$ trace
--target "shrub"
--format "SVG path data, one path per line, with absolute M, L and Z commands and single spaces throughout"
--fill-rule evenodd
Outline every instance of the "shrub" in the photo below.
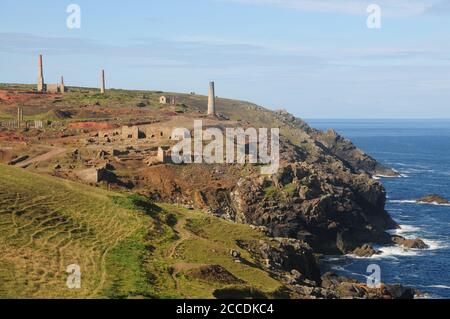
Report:
M 168 213 L 166 216 L 166 224 L 170 226 L 171 227 L 175 226 L 176 225 L 178 220 L 176 215 L 172 213 Z

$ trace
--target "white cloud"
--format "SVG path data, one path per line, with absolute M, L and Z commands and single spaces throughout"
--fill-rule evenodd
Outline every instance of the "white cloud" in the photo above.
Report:
M 376 4 L 380 5 L 384 15 L 398 17 L 404 17 L 420 15 L 426 12 L 435 6 L 449 0 L 217 0 L 224 2 L 237 3 L 253 5 L 268 5 L 308 12 L 313 12 L 334 13 L 356 15 L 367 15 L 367 7 L 371 4 Z

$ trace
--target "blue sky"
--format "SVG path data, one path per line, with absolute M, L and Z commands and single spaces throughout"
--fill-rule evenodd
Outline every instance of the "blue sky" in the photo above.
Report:
M 273 109 L 284 108 L 298 116 L 306 118 L 450 118 L 450 0 L 158 0 L 108 1 L 54 0 L 26 1 L 0 0 L 0 82 L 35 83 L 37 75 L 37 53 L 44 53 L 44 74 L 46 82 L 55 82 L 63 74 L 67 85 L 98 86 L 100 69 L 105 67 L 108 87 L 206 93 L 210 79 L 216 81 L 216 91 L 219 96 L 248 100 Z M 367 29 L 367 6 L 372 3 L 380 5 L 382 12 L 382 29 Z M 75 3 L 81 6 L 81 29 L 67 29 L 67 5 Z

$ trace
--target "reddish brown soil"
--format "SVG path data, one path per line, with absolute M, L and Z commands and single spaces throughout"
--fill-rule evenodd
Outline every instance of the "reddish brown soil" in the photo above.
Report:
M 12 141 L 10 142 L 17 141 L 24 141 L 26 140 L 24 136 L 22 135 L 17 134 L 15 131 L 0 131 L 0 141 Z
M 88 129 L 92 130 L 109 129 L 113 129 L 119 127 L 119 125 L 106 122 L 77 122 L 75 123 L 70 123 L 69 126 L 70 129 Z
M 43 94 L 34 92 L 20 91 L 4 90 L 0 90 L 0 102 L 4 104 L 8 104 L 25 103 L 33 99 L 47 99 L 57 97 L 61 95 L 57 94 Z

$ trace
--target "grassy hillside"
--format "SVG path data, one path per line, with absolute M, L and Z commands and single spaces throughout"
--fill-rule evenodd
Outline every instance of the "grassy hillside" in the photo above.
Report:
M 0 165 L 1 184 L 0 193 L 0 297 L 7 298 L 136 298 L 225 297 L 232 292 L 234 296 L 275 297 L 281 289 L 281 284 L 270 276 L 248 253 L 237 246 L 236 241 L 254 242 L 268 239 L 248 226 L 231 223 L 205 214 L 166 204 L 155 205 L 136 195 L 124 195 L 47 176 L 36 175 L 14 167 Z M 66 266 L 77 263 L 81 268 L 81 289 L 68 289 L 66 285 Z M 242 262 L 237 262 L 228 254 L 231 248 L 242 253 Z

